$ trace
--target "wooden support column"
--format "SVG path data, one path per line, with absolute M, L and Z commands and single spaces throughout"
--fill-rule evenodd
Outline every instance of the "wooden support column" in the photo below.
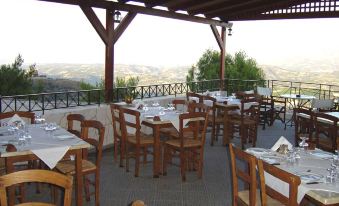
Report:
M 221 29 L 221 34 L 219 34 L 217 27 L 214 25 L 210 25 L 212 31 L 214 35 L 220 49 L 220 61 L 219 76 L 220 82 L 221 80 L 220 89 L 223 90 L 224 88 L 224 81 L 225 69 L 225 65 L 226 45 L 225 47 L 226 39 L 226 27 L 222 26 Z
M 105 101 L 110 103 L 113 99 L 113 94 L 114 72 L 114 45 L 132 21 L 136 15 L 136 13 L 130 12 L 124 17 L 118 27 L 114 30 L 114 10 L 106 9 L 106 29 L 103 25 L 91 7 L 87 3 L 83 3 L 79 5 L 82 10 L 104 43 L 105 45 Z
M 107 8 L 106 13 L 106 32 L 108 39 L 105 49 L 105 101 L 110 103 L 113 99 L 113 92 L 114 72 L 114 42 L 113 38 L 114 34 L 114 10 L 108 10 Z

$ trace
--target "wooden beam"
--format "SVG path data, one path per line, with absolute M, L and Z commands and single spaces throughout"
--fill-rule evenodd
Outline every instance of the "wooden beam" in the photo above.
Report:
M 152 8 L 148 8 L 140 6 L 128 4 L 124 4 L 110 1 L 102 0 L 90 1 L 92 0 L 38 0 L 41 1 L 52 2 L 59 3 L 75 5 L 80 5 L 85 4 L 91 7 L 101 8 L 105 9 L 118 10 L 135 13 L 145 14 L 150 15 L 162 17 L 175 19 L 194 22 L 219 26 L 228 26 L 228 23 L 212 19 L 184 14 L 175 12 L 157 9 Z
M 298 13 L 278 14 L 268 14 L 252 15 L 236 17 L 233 17 L 231 18 L 228 17 L 226 18 L 232 21 L 239 21 L 258 20 L 272 20 L 291 19 L 302 19 L 321 18 L 338 18 L 339 16 L 339 11 L 328 11 L 324 12 L 318 12 Z
M 114 45 L 113 38 L 108 38 L 108 43 L 105 48 L 105 101 L 110 103 L 113 99 L 113 93 L 114 73 Z M 114 10 L 108 10 L 107 8 L 106 13 L 106 35 L 109 37 L 113 37 L 114 31 Z
M 98 34 L 106 46 L 108 43 L 108 37 L 106 33 L 106 31 L 104 27 L 95 13 L 91 7 L 83 5 L 80 5 L 80 7 Z
M 223 89 L 224 85 L 223 85 L 225 73 L 225 64 L 226 48 L 226 44 L 225 46 L 226 40 L 226 27 L 222 27 L 221 30 L 221 37 L 222 43 L 223 45 L 221 46 L 220 53 L 220 70 L 219 72 L 220 76 L 221 81 L 222 79 L 221 89 Z
M 200 4 L 196 4 L 187 8 L 188 13 L 192 14 L 193 15 L 201 13 L 204 13 L 201 11 L 204 11 L 213 6 L 217 6 L 221 4 L 221 3 L 225 3 L 225 0 L 209 0 L 211 1 L 207 1 Z
M 224 13 L 229 13 L 227 12 L 232 11 L 236 10 L 237 11 L 242 9 L 236 9 L 238 8 L 242 8 L 248 6 L 250 9 L 252 5 L 259 2 L 261 3 L 264 1 L 260 0 L 252 0 L 244 2 L 235 0 L 235 1 L 232 2 L 228 4 L 223 4 L 223 5 L 216 8 L 210 9 L 204 12 L 205 15 L 210 17 L 214 17 Z M 260 4 L 263 5 L 270 5 L 268 4 Z
M 221 50 L 223 49 L 224 45 L 224 43 L 215 25 L 210 25 L 212 31 L 217 42 L 220 49 Z
M 166 3 L 172 0 L 147 0 L 149 1 L 145 2 L 145 6 L 150 8 L 156 6 L 161 6 Z
M 129 12 L 122 20 L 115 30 L 115 34 L 113 40 L 114 44 L 115 44 L 126 29 L 135 17 L 136 15 L 136 13 L 133 13 Z

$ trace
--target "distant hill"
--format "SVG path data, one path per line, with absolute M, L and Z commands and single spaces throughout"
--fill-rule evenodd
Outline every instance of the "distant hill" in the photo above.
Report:
M 185 81 L 185 78 L 187 74 L 189 67 L 178 67 L 164 68 L 140 65 L 125 65 L 119 64 L 115 66 L 115 77 L 119 77 L 138 76 L 140 80 L 140 85 L 145 85 L 165 83 L 181 82 Z M 70 79 L 78 81 L 84 81 L 88 83 L 94 84 L 101 81 L 104 77 L 104 64 L 40 64 L 42 65 L 37 65 L 37 67 L 39 74 L 45 74 L 49 77 L 55 78 Z

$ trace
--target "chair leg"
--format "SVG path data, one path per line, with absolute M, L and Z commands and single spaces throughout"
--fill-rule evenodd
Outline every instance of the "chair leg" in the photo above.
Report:
M 124 141 L 120 141 L 120 165 L 118 166 L 123 167 L 123 160 L 125 157 L 126 146 L 125 145 L 123 142 Z
M 166 145 L 164 145 L 164 151 L 163 166 L 163 175 L 166 176 L 167 174 L 167 165 L 169 157 L 169 154 L 171 151 L 170 152 Z
M 84 179 L 85 189 L 85 191 L 86 201 L 90 201 L 90 194 L 89 187 L 90 183 L 89 178 L 88 180 L 85 176 L 83 179 Z
M 126 165 L 126 172 L 129 172 L 129 155 L 130 157 L 129 152 L 128 145 L 126 142 L 125 151 Z
M 186 167 L 186 155 L 184 150 L 180 151 L 180 163 L 181 171 L 182 181 L 186 181 L 185 169 Z
M 146 164 L 147 162 L 147 147 L 144 147 L 143 152 L 143 164 Z
M 100 198 L 99 200 L 99 195 L 100 185 L 99 187 L 100 179 L 100 175 L 99 177 L 100 173 L 98 168 L 95 174 L 95 205 L 98 206 L 99 206 Z
M 133 176 L 138 177 L 139 173 L 140 161 L 140 148 L 141 150 L 140 146 L 136 146 L 135 161 L 135 175 Z
M 117 152 L 118 148 L 117 141 L 116 137 L 114 137 L 114 160 L 116 163 L 117 159 Z

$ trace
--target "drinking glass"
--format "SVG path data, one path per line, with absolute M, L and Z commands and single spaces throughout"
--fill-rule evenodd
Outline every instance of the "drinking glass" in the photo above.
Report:
M 304 151 L 306 151 L 308 146 L 309 146 L 307 142 L 305 141 L 308 140 L 308 139 L 309 138 L 304 136 L 299 138 L 302 140 L 299 144 L 300 147 L 304 149 Z

